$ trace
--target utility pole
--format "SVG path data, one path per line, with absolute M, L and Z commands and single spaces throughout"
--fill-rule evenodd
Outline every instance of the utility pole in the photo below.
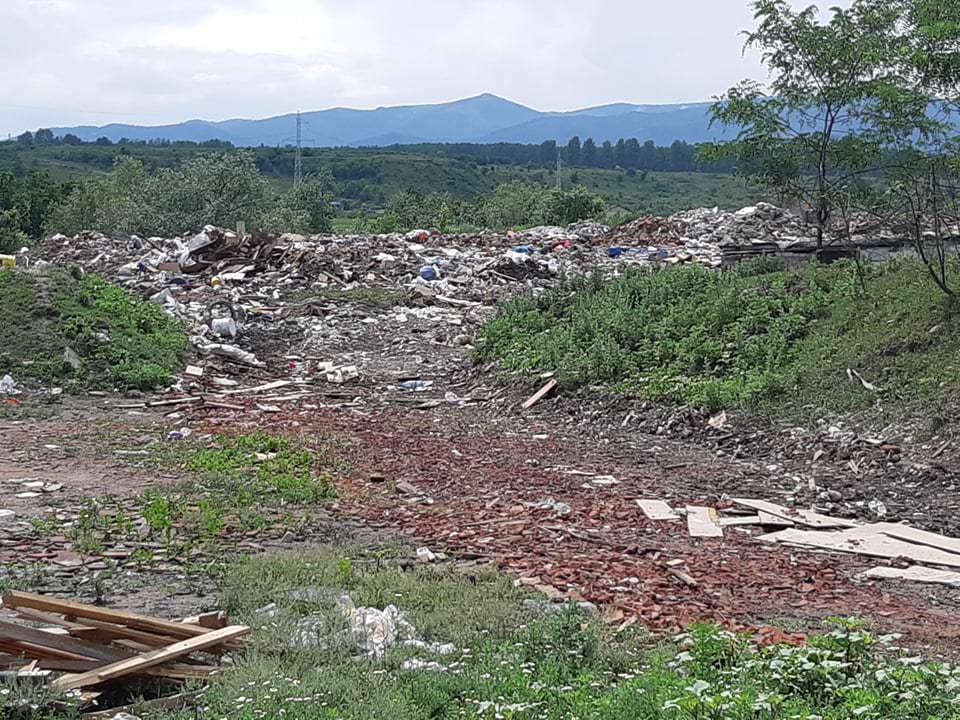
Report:
M 556 184 L 557 190 L 562 191 L 562 183 L 561 168 L 562 164 L 561 149 L 558 143 L 557 148 L 556 171 Z
M 294 185 L 299 185 L 302 180 L 302 127 L 303 123 L 300 110 L 298 110 L 296 120 L 296 148 L 294 174 Z

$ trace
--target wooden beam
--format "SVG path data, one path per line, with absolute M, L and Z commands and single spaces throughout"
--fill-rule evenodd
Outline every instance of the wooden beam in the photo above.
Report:
M 54 612 L 79 618 L 103 621 L 181 639 L 185 639 L 200 636 L 208 633 L 209 629 L 199 626 L 160 619 L 128 612 L 103 608 L 67 600 L 17 591 L 7 591 L 2 595 L 3 605 L 10 608 L 30 608 L 42 611 Z
M 557 378 L 552 378 L 543 386 L 536 393 L 523 403 L 522 408 L 523 410 L 529 409 L 535 405 L 557 387 L 558 383 Z
M 24 643 L 52 650 L 62 651 L 72 655 L 111 662 L 131 655 L 128 651 L 98 645 L 67 636 L 53 634 L 0 620 L 0 638 L 13 640 L 20 644 Z
M 229 626 L 229 627 L 207 632 L 203 635 L 180 641 L 170 646 L 118 661 L 89 672 L 62 676 L 50 684 L 54 690 L 63 691 L 80 688 L 100 683 L 130 674 L 141 673 L 175 658 L 218 645 L 230 640 L 236 639 L 248 633 L 250 628 L 244 626 Z

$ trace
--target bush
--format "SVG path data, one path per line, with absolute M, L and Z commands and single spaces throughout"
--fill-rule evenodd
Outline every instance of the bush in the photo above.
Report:
M 19 270 L 0 270 L 0 326 L 5 328 L 7 343 L 0 351 L 0 374 L 10 372 L 17 378 L 33 378 L 46 382 L 64 382 L 68 388 L 133 388 L 145 390 L 169 383 L 180 364 L 189 342 L 179 323 L 165 314 L 161 308 L 95 276 L 82 276 L 79 280 L 67 273 L 57 270 L 29 273 Z M 68 347 L 79 359 L 79 367 L 75 368 L 63 358 Z
M 615 279 L 581 278 L 538 297 L 520 297 L 502 305 L 496 318 L 483 329 L 479 358 L 498 359 L 507 370 L 555 370 L 567 382 L 603 384 L 647 398 L 716 407 L 796 404 L 812 411 L 855 409 L 873 404 L 878 396 L 847 380 L 847 368 L 857 369 L 878 386 L 896 388 L 898 401 L 920 407 L 927 400 L 948 398 L 947 388 L 956 387 L 960 341 L 960 316 L 940 298 L 918 262 L 868 265 L 866 289 L 860 289 L 853 264 L 813 265 L 797 271 L 778 270 L 774 260 L 761 258 L 726 274 L 694 266 L 648 271 L 632 270 Z
M 86 229 L 121 235 L 133 234 L 170 236 L 197 230 L 208 224 L 230 227 L 243 220 L 251 230 L 260 228 L 280 232 L 323 232 L 331 230 L 333 181 L 328 172 L 310 176 L 283 195 L 273 195 L 267 181 L 258 170 L 252 152 L 238 152 L 196 155 L 173 168 L 164 168 L 153 174 L 148 173 L 142 161 L 119 155 L 108 177 L 84 180 L 54 207 L 47 225 L 48 231 L 74 234 Z

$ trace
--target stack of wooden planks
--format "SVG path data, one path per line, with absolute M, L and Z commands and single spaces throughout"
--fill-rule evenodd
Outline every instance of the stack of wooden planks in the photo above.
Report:
M 84 688 L 131 676 L 147 676 L 178 680 L 207 678 L 216 670 L 216 666 L 191 657 L 196 652 L 219 653 L 239 648 L 238 640 L 249 632 L 249 627 L 228 624 L 223 613 L 212 613 L 174 621 L 23 592 L 9 591 L 2 595 L 2 606 L 20 618 L 44 626 L 37 628 L 0 620 L 0 665 L 19 672 L 64 671 L 50 684 L 53 689 L 63 691 Z

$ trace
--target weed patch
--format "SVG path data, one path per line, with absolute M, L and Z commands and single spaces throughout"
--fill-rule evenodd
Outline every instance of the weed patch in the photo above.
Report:
M 666 720 L 734 720 L 896 718 L 903 720 L 960 717 L 960 669 L 947 664 L 927 661 L 893 647 L 894 637 L 877 637 L 856 620 L 833 620 L 828 630 L 801 647 L 782 645 L 759 648 L 745 638 L 708 626 L 698 626 L 673 641 L 656 645 L 641 631 L 616 632 L 570 608 L 545 614 L 543 600 L 533 602 L 505 578 L 491 572 L 469 577 L 451 567 L 434 566 L 405 571 L 375 552 L 327 548 L 306 554 L 261 556 L 238 562 L 223 575 L 222 606 L 255 629 L 251 649 L 203 693 L 204 717 L 314 719 L 319 718 L 482 718 Z M 435 657 L 433 671 L 408 665 L 415 651 L 397 644 L 381 659 L 359 658 L 350 643 L 330 641 L 343 627 L 336 620 L 335 598 L 349 591 L 358 604 L 396 603 L 426 638 L 455 644 L 457 653 Z M 325 631 L 314 648 L 291 643 L 290 639 L 304 620 L 316 620 Z M 192 710 L 149 716 L 169 720 L 193 718 Z M 268 618 L 257 609 L 274 602 Z M 349 559 L 350 572 L 345 573 L 343 559 Z M 474 627 L 472 615 L 482 616 Z
M 922 407 L 927 411 L 956 388 L 960 354 L 960 314 L 944 300 L 918 263 L 902 261 L 867 266 L 863 288 L 852 264 L 814 265 L 795 271 L 782 271 L 762 260 L 723 274 L 696 267 L 672 268 L 656 271 L 629 271 L 617 279 L 581 278 L 538 297 L 521 297 L 502 304 L 498 316 L 483 329 L 480 359 L 498 359 L 506 370 L 553 370 L 567 382 L 602 384 L 646 398 L 696 404 L 710 408 L 743 407 L 805 413 L 858 410 L 880 402 L 889 407 Z M 857 371 L 883 391 L 879 395 L 848 379 L 847 368 Z
M 188 346 L 188 340 L 179 323 L 166 315 L 160 307 L 141 299 L 102 279 L 91 275 L 76 276 L 60 269 L 48 268 L 38 272 L 9 269 L 0 271 L 0 327 L 4 327 L 4 344 L 0 354 L 0 371 L 46 383 L 58 382 L 68 389 L 150 389 L 170 382 Z M 67 349 L 76 356 L 68 360 Z

